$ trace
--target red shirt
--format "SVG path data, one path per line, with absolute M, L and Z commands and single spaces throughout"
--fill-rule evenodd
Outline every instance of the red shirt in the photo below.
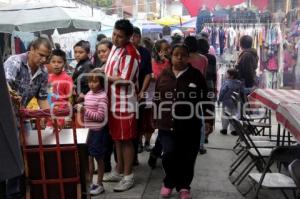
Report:
M 69 98 L 72 96 L 73 86 L 73 81 L 71 77 L 65 72 L 63 71 L 61 74 L 57 75 L 53 73 L 54 74 L 49 74 L 48 81 L 48 82 L 52 89 L 52 93 L 51 102 L 68 102 Z
M 114 77 L 119 76 L 124 80 L 129 81 L 135 86 L 123 86 L 115 82 L 109 86 L 109 92 L 108 96 L 110 104 L 110 111 L 115 112 L 128 112 L 126 113 L 136 112 L 135 107 L 137 100 L 136 91 L 138 87 L 138 79 L 140 59 L 140 55 L 134 46 L 130 42 L 126 46 L 117 48 L 116 46 L 113 46 L 107 61 L 105 68 L 105 74 Z
M 152 63 L 152 69 L 154 76 L 155 79 L 157 79 L 163 70 L 169 67 L 171 66 L 169 65 L 171 65 L 169 61 L 164 61 L 163 63 L 159 63 L 153 60 Z

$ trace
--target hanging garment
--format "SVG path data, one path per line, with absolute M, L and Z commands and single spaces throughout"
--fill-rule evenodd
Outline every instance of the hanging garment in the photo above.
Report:
M 197 17 L 196 24 L 196 32 L 199 33 L 200 33 L 203 28 L 203 25 L 206 23 L 211 23 L 212 21 L 211 15 L 209 11 L 207 10 L 201 10 L 198 15 Z
M 214 26 L 211 30 L 211 45 L 216 49 L 217 47 L 216 42 L 217 36 L 218 32 L 217 34 L 217 28 L 215 27 Z
M 220 51 L 220 55 L 223 55 L 224 50 L 225 46 L 225 38 L 226 40 L 225 36 L 225 32 L 223 28 L 221 27 L 219 30 L 219 39 Z
M 237 35 L 235 30 L 233 29 L 235 28 L 230 27 L 228 31 L 229 39 L 228 44 L 229 42 L 229 48 L 234 48 L 236 37 Z
M 278 69 L 278 61 L 276 57 L 277 56 L 273 56 L 269 59 L 268 63 L 267 68 L 269 71 L 277 71 Z
M 227 10 L 225 9 L 220 9 L 222 10 L 217 10 L 213 12 L 213 22 L 216 23 L 222 23 L 227 22 L 229 18 L 229 14 Z

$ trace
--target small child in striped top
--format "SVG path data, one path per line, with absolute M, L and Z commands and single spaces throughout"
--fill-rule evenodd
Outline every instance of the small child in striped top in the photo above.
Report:
M 89 128 L 89 133 L 87 142 L 88 146 L 89 158 L 89 165 L 90 195 L 96 195 L 100 194 L 104 192 L 104 188 L 102 182 L 104 171 L 104 162 L 103 162 L 105 151 L 105 142 L 107 139 L 108 134 L 107 122 L 107 113 L 108 101 L 107 96 L 104 90 L 104 76 L 98 68 L 93 70 L 89 73 L 88 80 L 88 84 L 90 91 L 85 95 L 84 100 L 84 123 L 86 128 Z M 93 184 L 93 179 L 94 165 L 93 161 L 95 157 L 98 165 L 98 177 L 97 184 Z

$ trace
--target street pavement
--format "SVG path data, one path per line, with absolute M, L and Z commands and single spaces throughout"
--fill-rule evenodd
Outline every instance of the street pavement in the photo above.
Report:
M 235 187 L 228 178 L 229 168 L 230 165 L 236 156 L 232 151 L 232 147 L 233 147 L 237 138 L 229 134 L 225 136 L 220 134 L 219 132 L 221 124 L 220 121 L 220 115 L 216 119 L 216 130 L 209 138 L 209 143 L 206 145 L 207 153 L 203 155 L 198 155 L 197 161 L 195 167 L 195 175 L 191 187 L 191 191 L 193 199 L 234 199 L 253 198 L 253 190 L 245 197 L 240 194 L 247 191 L 254 184 L 247 178 L 240 186 Z M 92 199 L 157 199 L 161 198 L 159 194 L 164 173 L 159 159 L 157 168 L 152 170 L 148 167 L 147 162 L 149 155 L 149 153 L 145 151 L 139 154 L 139 159 L 140 165 L 135 167 L 134 169 L 136 185 L 130 190 L 120 193 L 113 192 L 113 188 L 117 183 L 104 183 L 106 192 L 98 196 L 92 197 Z M 284 198 L 279 191 L 266 191 L 262 190 L 260 194 L 260 198 L 267 199 L 277 199 Z M 170 198 L 172 199 L 179 198 L 179 194 L 174 189 Z M 153 145 L 156 134 L 156 132 L 152 137 L 152 142 Z M 272 127 L 275 129 L 276 126 Z

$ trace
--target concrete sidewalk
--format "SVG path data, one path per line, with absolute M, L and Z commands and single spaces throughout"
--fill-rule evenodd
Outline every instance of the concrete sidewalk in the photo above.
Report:
M 209 144 L 206 145 L 207 150 L 207 154 L 202 155 L 198 155 L 197 161 L 195 167 L 195 175 L 191 187 L 191 192 L 194 199 L 241 199 L 246 197 L 240 195 L 252 186 L 252 184 L 248 178 L 238 187 L 233 186 L 228 176 L 229 170 L 229 166 L 236 157 L 236 155 L 232 152 L 232 148 L 234 145 L 237 138 L 229 134 L 225 136 L 220 134 L 219 132 L 221 124 L 218 116 L 216 122 L 216 131 L 209 137 Z M 149 156 L 149 152 L 142 152 L 139 156 L 140 165 L 134 168 L 136 183 L 135 187 L 128 191 L 120 193 L 113 192 L 114 183 L 106 183 L 104 184 L 106 191 L 103 195 L 93 197 L 93 199 L 156 199 L 160 198 L 159 192 L 162 184 L 162 180 L 164 175 L 160 159 L 158 162 L 158 166 L 153 171 L 148 167 L 147 162 Z M 282 194 L 278 191 L 260 191 L 260 198 L 271 199 L 284 198 Z M 171 199 L 179 198 L 178 192 L 174 191 L 172 192 Z M 246 198 L 248 199 L 253 198 L 253 192 L 250 192 Z

